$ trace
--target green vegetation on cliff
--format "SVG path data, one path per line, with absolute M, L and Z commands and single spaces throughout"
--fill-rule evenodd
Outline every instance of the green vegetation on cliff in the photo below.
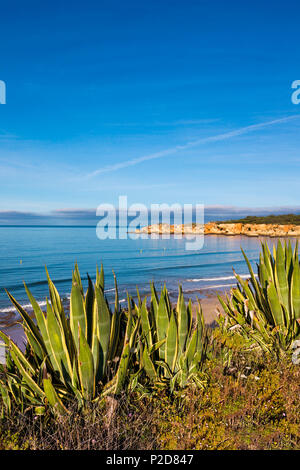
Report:
M 217 221 L 217 223 L 227 224 L 232 223 L 255 224 L 271 224 L 288 225 L 286 224 L 300 225 L 300 215 L 292 214 L 283 214 L 279 215 L 257 216 L 248 216 L 244 218 L 238 219 L 234 219 L 221 221 Z

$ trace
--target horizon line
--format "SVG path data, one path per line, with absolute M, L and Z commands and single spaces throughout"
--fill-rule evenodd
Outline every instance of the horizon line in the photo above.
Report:
M 97 217 L 96 212 L 97 208 L 65 208 L 61 209 L 54 209 L 44 213 L 29 211 L 5 210 L 0 210 L 0 218 L 9 217 L 16 217 L 21 216 L 42 218 L 47 217 L 56 217 L 60 218 L 67 217 L 76 217 L 93 216 Z M 283 211 L 284 215 L 291 214 L 295 211 L 300 211 L 300 205 L 291 206 L 287 205 L 283 206 L 265 206 L 261 207 L 249 206 L 219 205 L 204 205 L 204 212 L 208 211 L 233 212 L 267 212 L 271 213 L 273 211 Z M 117 212 L 123 211 L 117 207 L 117 204 L 115 207 Z M 152 210 L 150 206 L 145 205 L 148 211 Z M 192 204 L 194 210 L 197 204 Z M 130 204 L 128 204 L 128 208 L 130 208 Z M 172 208 L 172 204 L 168 205 Z

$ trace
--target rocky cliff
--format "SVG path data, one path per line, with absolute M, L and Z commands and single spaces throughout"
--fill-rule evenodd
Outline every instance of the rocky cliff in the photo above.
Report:
M 193 234 L 203 234 L 203 230 L 205 235 L 226 235 L 230 236 L 235 235 L 241 235 L 257 237 L 257 236 L 280 237 L 292 236 L 290 237 L 300 237 L 300 225 L 258 224 L 228 223 L 221 223 L 211 222 L 204 225 L 197 224 L 181 225 L 157 224 L 151 225 L 144 227 L 140 230 L 136 230 L 136 233 L 173 234 L 186 234 L 184 235 Z

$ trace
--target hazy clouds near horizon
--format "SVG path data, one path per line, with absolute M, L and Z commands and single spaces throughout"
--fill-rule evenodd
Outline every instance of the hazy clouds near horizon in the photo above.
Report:
M 0 211 L 0 225 L 88 225 L 95 226 L 102 217 L 96 216 L 96 209 L 64 209 L 62 210 L 52 211 L 51 213 L 45 214 L 30 212 L 8 211 Z M 288 207 L 280 208 L 276 207 L 268 208 L 249 208 L 227 207 L 205 208 L 205 222 L 212 220 L 217 220 L 236 219 L 250 215 L 261 216 L 275 214 L 290 214 L 288 213 L 300 214 L 300 207 Z M 135 219 L 132 216 L 129 220 Z M 171 215 L 171 224 L 172 222 L 172 213 Z

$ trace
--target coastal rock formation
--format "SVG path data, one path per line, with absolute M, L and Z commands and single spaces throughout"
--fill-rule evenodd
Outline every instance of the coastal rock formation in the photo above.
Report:
M 262 224 L 254 224 L 232 223 L 228 224 L 224 223 L 210 223 L 205 225 L 204 234 L 238 235 L 255 236 L 282 237 L 289 236 L 300 236 L 300 226 L 296 225 Z
M 289 236 L 300 237 L 300 225 L 295 225 L 291 224 L 287 225 L 271 224 L 254 224 L 232 223 L 223 223 L 211 222 L 204 225 L 198 224 L 179 225 L 159 224 L 155 224 L 144 227 L 139 230 L 137 228 L 136 233 L 159 234 L 161 235 L 166 234 L 174 234 L 172 235 L 181 234 L 188 235 L 192 234 L 194 235 L 201 234 L 210 235 L 208 234 L 217 235 L 226 235 L 230 236 L 235 235 L 242 235 L 255 237 L 259 236 L 278 237 L 284 237 Z
M 142 228 L 141 230 L 136 230 L 136 233 L 160 234 L 174 234 L 172 235 L 181 234 L 203 234 L 203 225 L 197 224 L 188 224 L 184 225 L 180 224 L 179 225 L 159 224 L 154 224 Z

